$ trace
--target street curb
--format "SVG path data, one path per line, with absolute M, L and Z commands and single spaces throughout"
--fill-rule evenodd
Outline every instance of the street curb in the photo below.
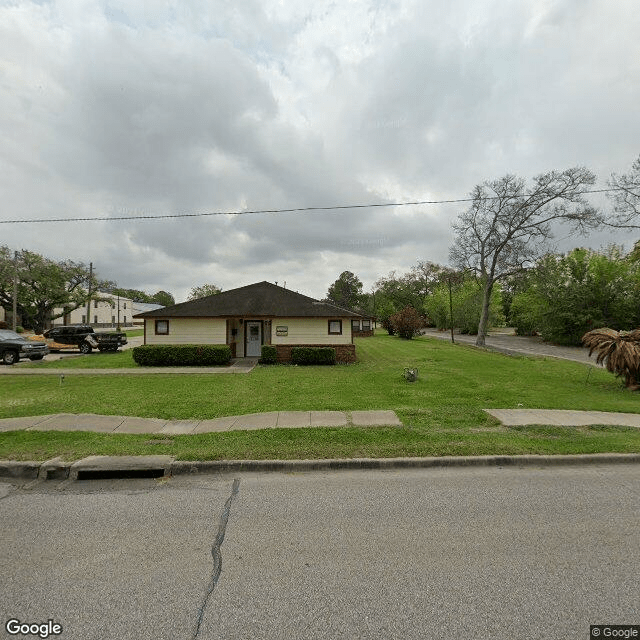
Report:
M 174 461 L 162 467 L 164 476 L 200 474 L 216 474 L 254 472 L 297 472 L 355 470 L 384 470 L 456 467 L 527 466 L 568 466 L 598 464 L 623 464 L 640 463 L 640 454 L 627 454 L 606 453 L 602 454 L 495 456 L 462 456 L 406 458 L 378 458 L 295 460 L 230 460 L 208 461 Z M 54 480 L 74 479 L 74 472 L 81 460 L 66 464 L 55 458 L 47 462 L 25 461 L 0 461 L 0 478 Z M 150 466 L 141 462 L 139 466 L 130 463 L 124 466 L 114 462 L 114 458 L 110 457 L 106 466 L 99 466 L 101 471 L 119 473 L 125 478 L 128 471 L 143 471 Z M 93 462 L 100 457 L 91 457 Z
M 175 461 L 171 466 L 171 475 L 177 475 L 195 473 L 278 472 L 288 472 L 346 470 L 385 470 L 419 468 L 490 466 L 552 466 L 590 464 L 640 463 L 640 454 L 612 454 L 591 454 L 569 455 L 477 456 L 428 457 L 410 458 L 366 458 L 344 459 L 292 460 L 235 460 L 213 461 Z

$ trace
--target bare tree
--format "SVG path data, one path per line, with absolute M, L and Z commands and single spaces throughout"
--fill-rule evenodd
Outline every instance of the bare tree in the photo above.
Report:
M 609 224 L 612 226 L 626 228 L 640 228 L 640 156 L 634 162 L 630 173 L 621 175 L 613 174 L 608 182 L 609 186 L 616 190 L 607 194 L 614 204 L 614 215 L 612 220 Z
M 523 179 L 510 175 L 476 186 L 472 193 L 472 203 L 468 210 L 460 215 L 453 227 L 457 236 L 450 250 L 450 262 L 462 270 L 469 269 L 475 273 L 483 290 L 483 300 L 476 345 L 484 346 L 488 327 L 489 307 L 492 290 L 496 282 L 523 270 L 546 252 L 548 240 L 552 239 L 552 223 L 565 222 L 583 233 L 602 224 L 602 215 L 586 201 L 583 194 L 586 188 L 594 184 L 596 176 L 584 167 L 573 167 L 560 172 L 552 171 L 535 177 L 530 190 Z

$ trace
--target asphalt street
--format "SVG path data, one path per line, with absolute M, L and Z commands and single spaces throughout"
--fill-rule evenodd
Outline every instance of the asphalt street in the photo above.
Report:
M 46 482 L 28 489 L 0 484 L 0 610 L 3 636 L 8 619 L 40 624 L 49 620 L 62 626 L 62 639 L 234 639 L 397 638 L 586 639 L 590 624 L 640 624 L 640 544 L 640 473 L 637 464 L 589 467 L 448 469 L 200 476 L 153 480 Z

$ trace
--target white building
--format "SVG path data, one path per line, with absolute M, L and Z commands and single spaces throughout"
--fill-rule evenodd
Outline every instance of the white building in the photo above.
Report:
M 95 327 L 133 326 L 133 315 L 140 312 L 135 306 L 136 304 L 130 299 L 103 292 L 95 292 L 95 299 L 91 300 L 89 317 L 87 321 L 87 304 L 80 307 L 53 320 L 53 326 L 76 324 L 89 324 Z M 56 314 L 60 313 L 63 309 L 55 309 Z

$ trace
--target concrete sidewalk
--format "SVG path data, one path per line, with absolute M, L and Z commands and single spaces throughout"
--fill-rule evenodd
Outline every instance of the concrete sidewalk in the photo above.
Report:
M 559 410 L 501 409 L 484 410 L 486 412 L 499 420 L 506 426 L 541 425 L 571 426 L 606 425 L 613 426 L 626 426 L 640 428 L 640 414 L 591 411 Z
M 48 431 L 86 431 L 108 433 L 181 435 L 242 430 L 253 430 L 279 428 L 370 426 L 403 426 L 394 411 L 388 410 L 369 411 L 287 411 L 258 413 L 223 417 L 205 420 L 168 420 L 156 418 L 146 418 L 89 414 L 60 414 L 0 419 L 0 432 L 15 430 Z M 602 425 L 635 427 L 640 429 L 640 414 L 591 411 L 522 409 L 485 409 L 486 413 L 496 418 L 506 426 L 541 425 L 572 426 Z
M 403 426 L 394 411 L 380 410 L 378 411 L 290 411 L 259 413 L 225 417 L 207 420 L 170 420 L 121 416 L 110 416 L 90 414 L 64 414 L 0 419 L 0 432 L 15 430 L 48 431 L 86 431 L 108 433 L 179 435 L 244 430 L 283 428 L 369 426 Z

